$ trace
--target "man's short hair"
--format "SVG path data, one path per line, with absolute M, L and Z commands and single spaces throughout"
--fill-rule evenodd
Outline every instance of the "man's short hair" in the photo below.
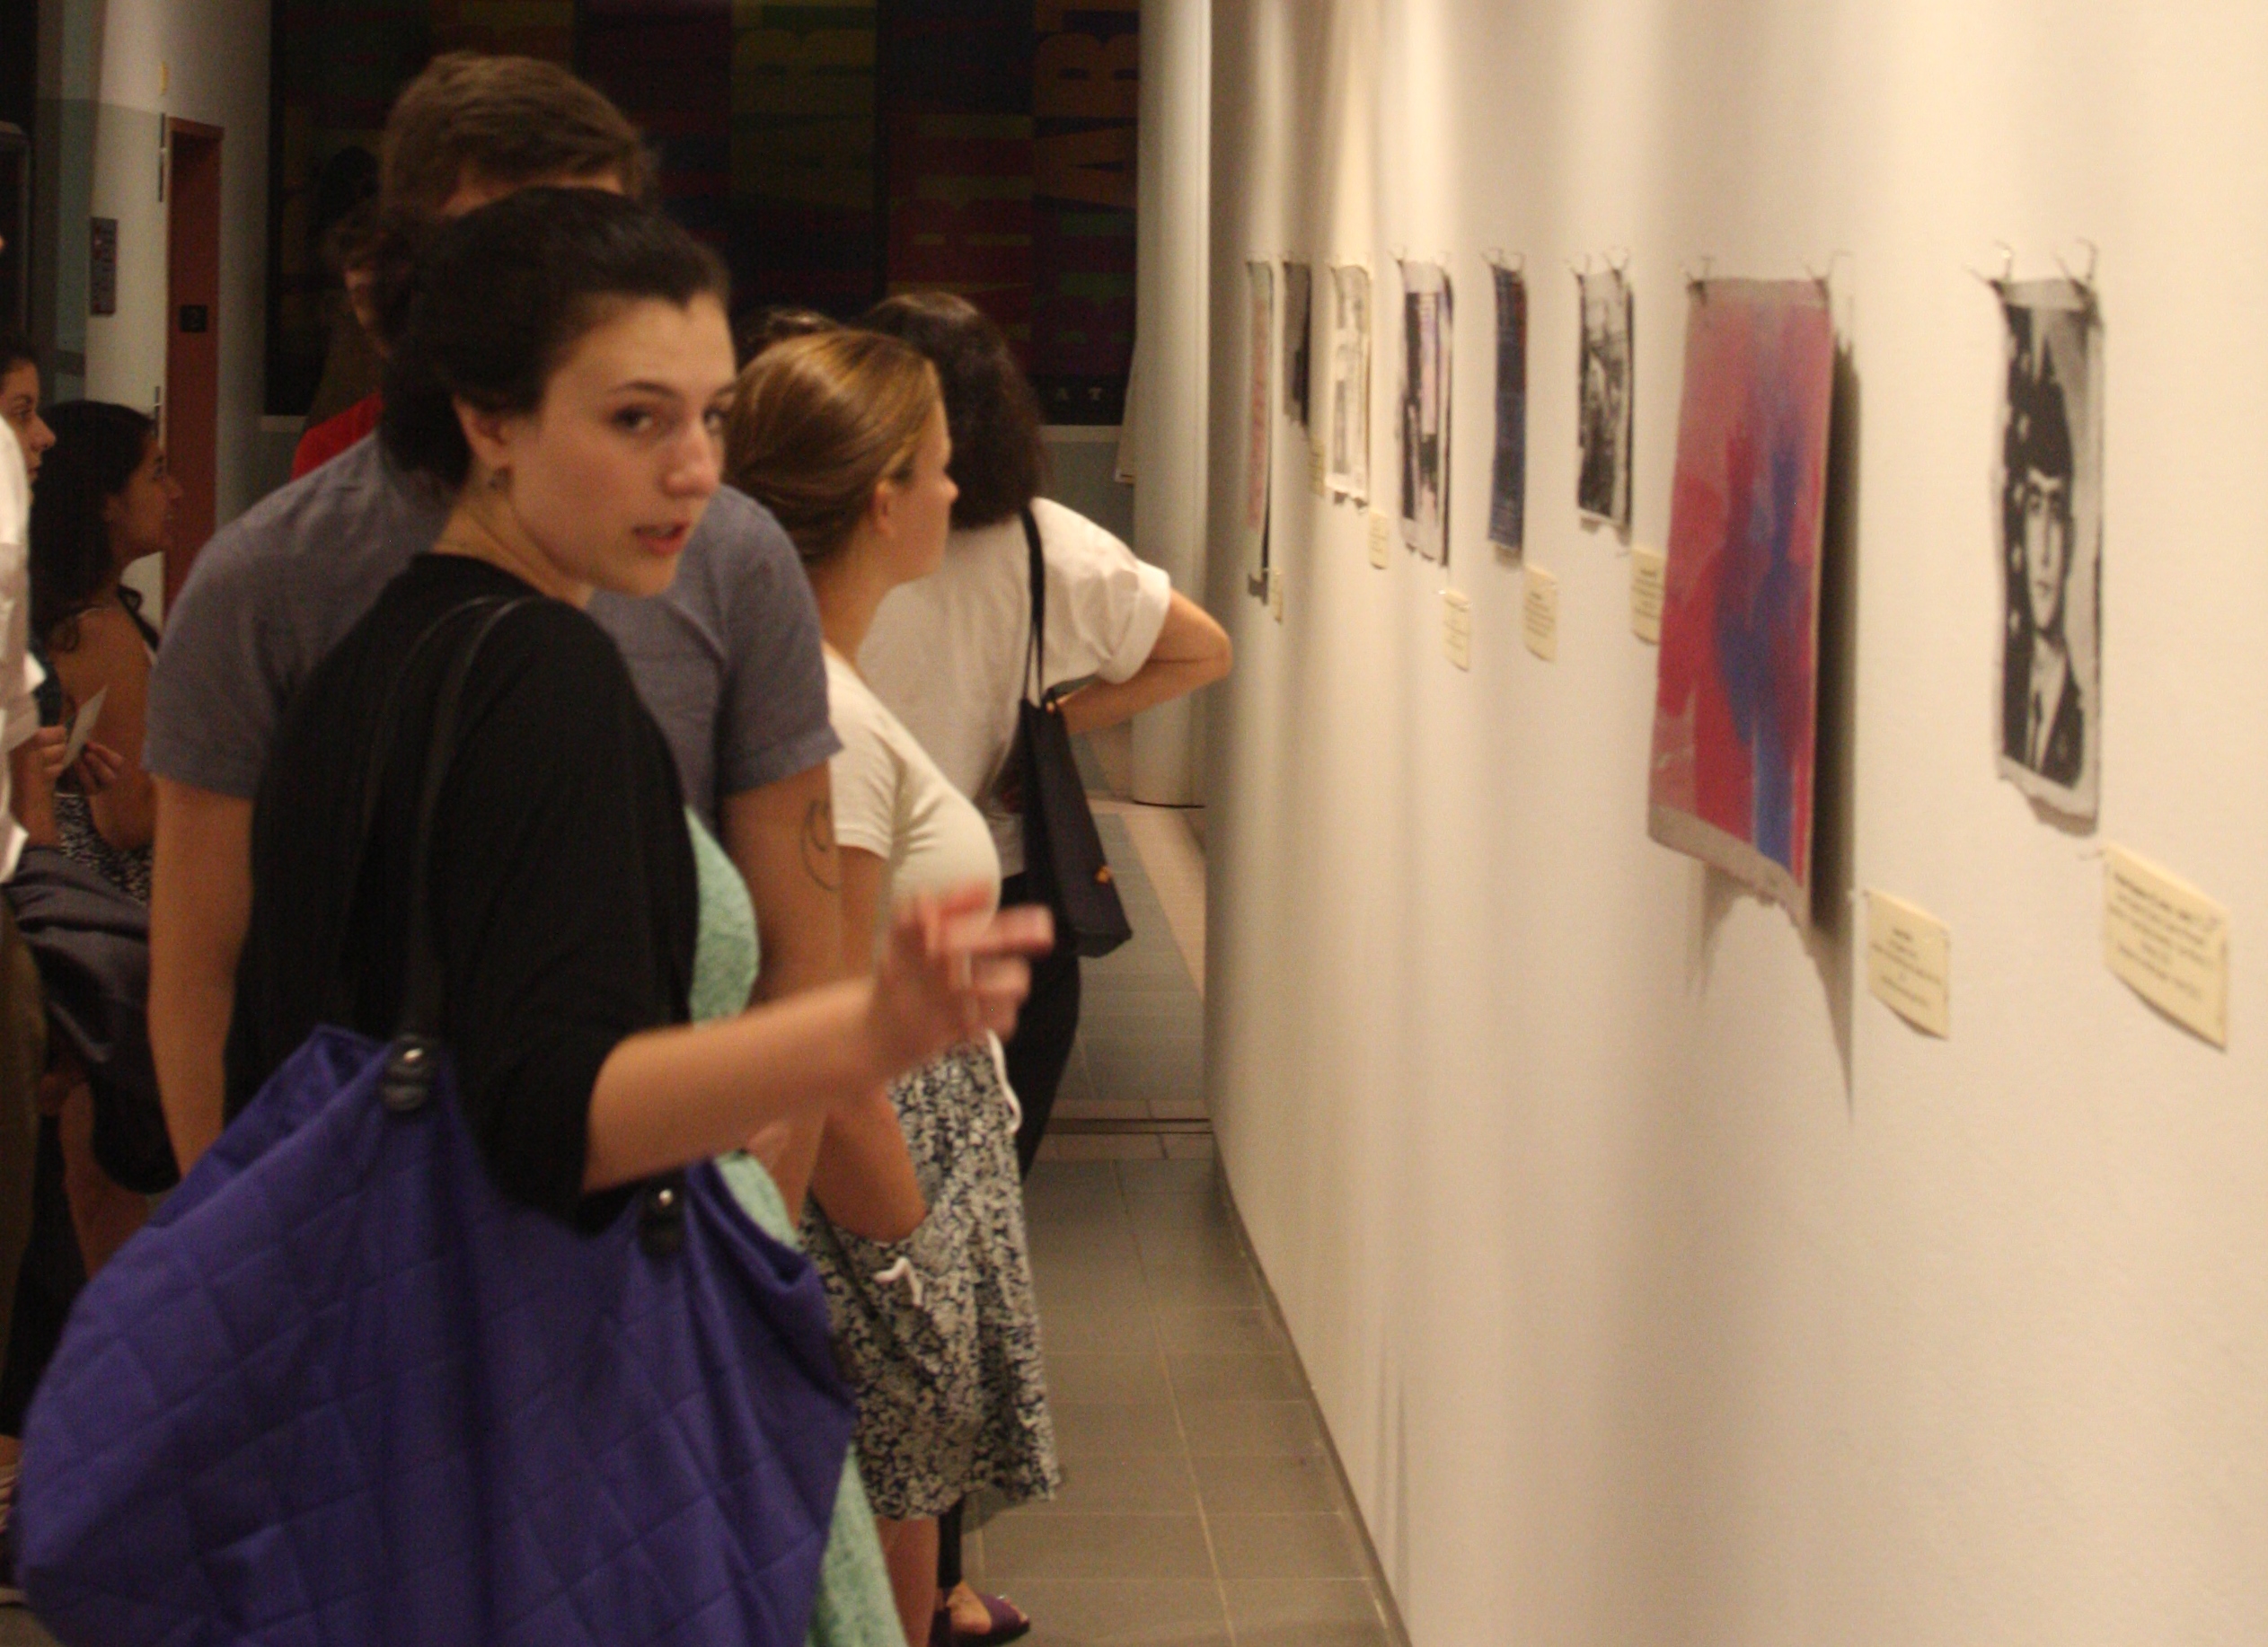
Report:
M 468 177 L 507 186 L 612 175 L 633 198 L 645 198 L 650 183 L 649 161 L 638 130 L 605 96 L 559 66 L 534 58 L 458 51 L 439 56 L 400 93 L 390 114 L 381 146 L 381 193 L 387 213 L 432 220 Z

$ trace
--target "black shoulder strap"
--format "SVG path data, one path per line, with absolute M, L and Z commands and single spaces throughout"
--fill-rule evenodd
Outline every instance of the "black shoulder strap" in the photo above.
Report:
M 358 887 L 364 860 L 369 850 L 384 772 L 401 728 L 403 690 L 419 656 L 444 629 L 469 622 L 471 633 L 459 643 L 441 683 L 422 762 L 410 870 L 402 1012 L 381 1086 L 382 1099 L 396 1111 L 419 1108 L 430 1098 L 442 1004 L 443 970 L 433 941 L 428 876 L 434 821 L 440 793 L 453 760 L 463 689 L 479 652 L 503 619 L 534 597 L 495 597 L 467 603 L 442 615 L 420 635 L 388 697 L 366 773 L 350 890 Z
M 1020 514 L 1028 549 L 1028 582 L 1031 615 L 1024 686 L 1030 701 L 1045 702 L 1046 695 L 1044 630 L 1046 597 L 1046 574 L 1041 536 L 1034 512 L 1028 505 Z

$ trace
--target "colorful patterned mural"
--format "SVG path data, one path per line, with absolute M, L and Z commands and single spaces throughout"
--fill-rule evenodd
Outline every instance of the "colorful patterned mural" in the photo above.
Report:
M 887 291 L 945 289 L 964 293 L 1002 321 L 1024 354 L 1054 421 L 1116 422 L 1132 353 L 1138 0 L 278 0 L 268 410 L 293 415 L 308 410 L 338 332 L 337 292 L 320 255 L 323 233 L 374 185 L 377 135 L 394 91 L 435 51 L 456 48 L 521 52 L 575 65 L 652 136 L 666 207 L 728 257 L 739 309 L 790 303 L 851 318 Z

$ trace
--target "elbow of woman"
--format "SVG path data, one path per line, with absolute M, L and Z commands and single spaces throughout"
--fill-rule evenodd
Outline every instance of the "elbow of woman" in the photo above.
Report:
M 1233 641 L 1224 630 L 1215 629 L 1216 642 L 1200 661 L 1201 685 L 1209 685 L 1227 677 L 1231 671 L 1233 663 Z

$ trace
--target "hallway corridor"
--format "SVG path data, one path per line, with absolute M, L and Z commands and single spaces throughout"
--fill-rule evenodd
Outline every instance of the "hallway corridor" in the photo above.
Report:
M 1297 1361 L 1251 1257 L 1214 1161 L 1203 1097 L 1203 864 L 1185 815 L 1098 801 L 1099 822 L 1136 937 L 1116 955 L 1087 964 L 1080 1046 L 1041 1159 L 1027 1186 L 1028 1225 L 1043 1315 L 1050 1394 L 1067 1484 L 1058 1499 L 993 1518 L 969 1542 L 970 1571 L 982 1588 L 1007 1592 L 1039 1621 L 1030 1642 L 1046 1647 L 1387 1647 L 1399 1640 Z

